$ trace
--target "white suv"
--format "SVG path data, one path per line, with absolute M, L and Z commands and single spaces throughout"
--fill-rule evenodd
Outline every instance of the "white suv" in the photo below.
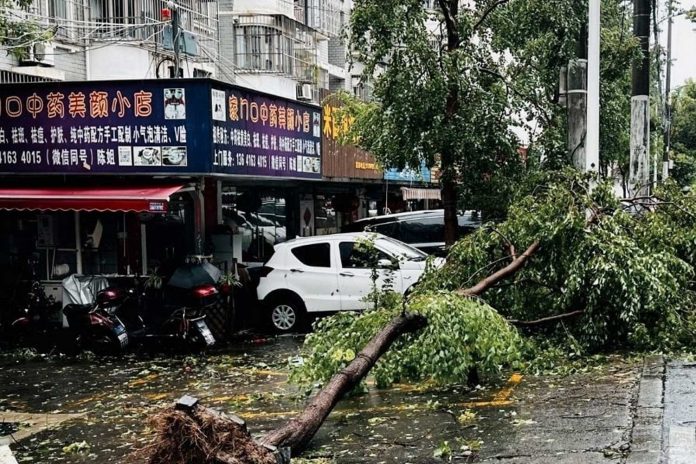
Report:
M 332 312 L 347 310 L 364 310 L 368 305 L 365 298 L 372 288 L 371 269 L 364 264 L 367 260 L 355 246 L 358 240 L 372 240 L 379 254 L 378 271 L 381 275 L 376 285 L 381 286 L 385 278 L 391 278 L 391 288 L 396 292 L 404 294 L 417 282 L 425 270 L 427 254 L 396 240 L 377 233 L 357 232 L 294 239 L 275 246 L 275 252 L 261 271 L 257 292 L 258 298 L 268 310 L 269 321 L 276 331 L 287 332 L 295 330 L 307 313 Z M 435 265 L 441 265 L 443 259 L 437 258 Z

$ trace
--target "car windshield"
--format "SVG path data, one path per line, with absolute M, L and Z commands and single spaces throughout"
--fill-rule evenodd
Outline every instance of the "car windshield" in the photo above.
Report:
M 428 255 L 425 253 L 411 246 L 399 241 L 383 235 L 376 240 L 376 244 L 391 254 L 398 257 L 402 257 L 410 261 L 422 261 L 426 259 Z

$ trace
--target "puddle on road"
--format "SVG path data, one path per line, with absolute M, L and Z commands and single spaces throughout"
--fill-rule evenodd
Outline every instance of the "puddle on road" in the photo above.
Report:
M 248 345 L 203 356 L 190 356 L 81 360 L 55 359 L 3 367 L 3 378 L 8 380 L 0 385 L 0 409 L 28 412 L 86 414 L 83 418 L 64 423 L 58 428 L 44 431 L 21 441 L 21 447 L 14 447 L 19 463 L 53 463 L 124 462 L 124 457 L 147 442 L 145 418 L 185 394 L 196 396 L 206 405 L 234 413 L 246 420 L 252 433 L 261 434 L 276 427 L 303 409 L 306 399 L 297 389 L 287 383 L 287 360 L 298 353 L 301 339 L 281 338 L 268 345 Z M 327 458 L 336 463 L 380 462 L 421 463 L 442 461 L 436 454 L 453 455 L 460 463 L 474 459 L 477 449 L 514 422 L 514 394 L 522 378 L 514 376 L 496 387 L 471 391 L 463 387 L 438 390 L 428 385 L 396 385 L 390 389 L 380 391 L 370 386 L 367 393 L 351 396 L 341 401 L 319 432 L 304 456 L 310 458 Z

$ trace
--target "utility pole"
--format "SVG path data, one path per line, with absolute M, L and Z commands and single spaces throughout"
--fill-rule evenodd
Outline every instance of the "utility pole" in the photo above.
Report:
M 662 180 L 665 181 L 669 176 L 669 156 L 671 141 L 671 104 L 670 100 L 671 82 L 671 59 L 673 11 L 672 6 L 672 0 L 669 0 L 667 6 L 668 21 L 667 36 L 666 74 L 665 95 L 664 122 L 664 148 L 663 159 Z
M 561 79 L 565 81 L 562 85 L 565 89 L 567 120 L 568 127 L 567 134 L 567 147 L 573 165 L 580 171 L 586 171 L 586 144 L 587 122 L 587 26 L 583 24 L 580 31 L 580 35 L 576 44 L 576 57 L 570 60 L 566 71 L 562 72 Z
M 179 15 L 178 6 L 175 2 L 170 0 L 167 4 L 170 8 L 172 13 L 171 21 L 172 29 L 172 36 L 174 55 L 175 58 L 174 63 L 175 63 L 174 70 L 174 78 L 179 78 L 180 74 L 180 51 L 179 47 L 180 37 L 180 32 Z
M 590 0 L 589 4 L 588 38 L 587 97 L 587 121 L 586 154 L 585 171 L 599 172 L 599 125 L 600 61 L 600 0 Z
M 631 195 L 648 195 L 650 191 L 649 178 L 650 171 L 649 158 L 650 133 L 649 122 L 649 73 L 650 69 L 649 50 L 650 19 L 651 9 L 651 0 L 634 0 L 634 15 L 633 28 L 634 36 L 639 40 L 642 56 L 640 62 L 633 64 L 632 75 L 631 119 L 629 180 Z
M 577 58 L 570 61 L 568 65 L 566 80 L 566 95 L 568 122 L 568 131 L 567 140 L 568 148 L 574 166 L 583 172 L 598 171 L 599 167 L 599 96 L 600 26 L 600 0 L 590 0 L 589 5 L 587 27 L 583 25 L 577 43 L 576 52 Z

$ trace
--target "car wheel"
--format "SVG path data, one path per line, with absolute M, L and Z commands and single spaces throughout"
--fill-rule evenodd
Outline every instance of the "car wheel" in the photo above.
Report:
M 283 333 L 288 333 L 297 330 L 301 325 L 304 319 L 305 310 L 301 302 L 293 299 L 277 299 L 272 301 L 269 307 L 269 313 L 271 326 L 276 332 Z

